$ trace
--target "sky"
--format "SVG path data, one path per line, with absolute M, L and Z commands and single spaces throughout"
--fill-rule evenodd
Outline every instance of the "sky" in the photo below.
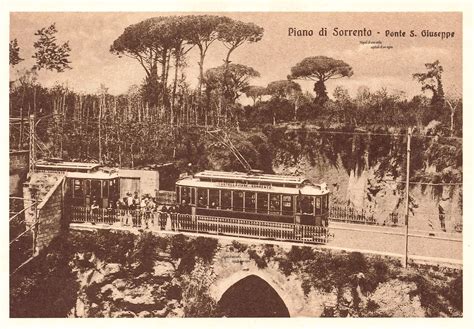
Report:
M 439 60 L 444 69 L 443 82 L 447 93 L 462 95 L 462 13 L 445 13 L 273 13 L 255 12 L 251 13 L 214 13 L 246 22 L 252 22 L 264 28 L 264 36 L 260 42 L 241 45 L 231 56 L 231 61 L 253 67 L 260 73 L 260 78 L 252 79 L 251 84 L 265 86 L 272 81 L 285 79 L 294 65 L 306 57 L 323 55 L 342 60 L 352 66 L 354 73 L 352 77 L 327 81 L 327 86 L 330 96 L 337 85 L 344 86 L 354 97 L 359 87 L 366 86 L 373 91 L 384 87 L 393 92 L 403 92 L 408 98 L 421 93 L 420 85 L 411 77 L 414 72 L 425 72 L 424 64 Z M 40 72 L 39 81 L 46 86 L 61 83 L 78 92 L 95 93 L 103 83 L 115 95 L 125 93 L 132 84 L 140 84 L 146 74 L 137 61 L 126 57 L 119 58 L 109 52 L 110 46 L 126 27 L 151 17 L 174 15 L 178 13 L 143 12 L 139 13 L 67 12 L 62 13 L 48 12 L 35 13 L 21 12 L 11 12 L 10 17 L 10 40 L 17 38 L 22 56 L 25 60 L 10 70 L 10 79 L 16 79 L 18 70 L 30 68 L 35 63 L 31 57 L 34 52 L 33 43 L 36 39 L 35 31 L 56 22 L 58 42 L 70 41 L 72 69 L 62 73 Z M 205 70 L 222 64 L 226 49 L 217 41 L 210 47 L 205 63 Z M 187 56 L 186 76 L 190 85 L 196 85 L 198 76 L 197 49 L 193 49 Z M 340 30 L 364 29 L 373 31 L 371 36 L 332 36 L 334 27 Z M 454 36 L 448 39 L 421 36 L 423 29 L 435 32 L 454 32 Z M 288 28 L 312 30 L 314 36 L 298 37 L 288 36 Z M 393 32 L 405 31 L 406 37 L 385 37 L 387 29 Z M 380 42 L 385 48 L 372 49 L 370 45 L 360 43 L 365 41 Z M 312 82 L 298 81 L 304 89 L 312 92 Z M 328 28 L 328 36 L 319 36 L 318 32 L 324 27 Z M 414 30 L 416 37 L 409 37 L 410 30 Z

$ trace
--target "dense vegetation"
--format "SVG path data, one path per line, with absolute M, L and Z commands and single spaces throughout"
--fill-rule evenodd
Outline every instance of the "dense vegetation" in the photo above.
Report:
M 161 253 L 166 252 L 176 264 L 176 274 L 178 278 L 187 275 L 192 272 L 197 260 L 208 264 L 212 260 L 217 248 L 217 240 L 200 237 L 196 239 L 189 239 L 182 235 L 176 235 L 169 238 L 159 237 L 149 233 L 144 233 L 138 236 L 132 234 L 103 231 L 85 233 L 77 232 L 65 233 L 59 236 L 32 261 L 11 277 L 10 286 L 10 316 L 15 317 L 66 317 L 75 306 L 78 295 L 79 286 L 77 280 L 77 272 L 95 268 L 94 259 L 110 264 L 120 264 L 120 278 L 130 278 L 139 285 L 141 280 L 135 281 L 137 277 L 147 278 L 152 273 L 156 261 L 168 261 Z M 100 292 L 100 285 L 93 283 L 86 288 L 86 294 L 92 301 L 96 301 Z M 177 292 L 177 287 L 172 285 L 164 292 L 174 298 L 181 299 L 181 292 Z
M 323 293 L 336 294 L 335 304 L 325 309 L 323 316 L 331 316 L 384 317 L 388 316 L 370 296 L 383 284 L 396 284 L 401 282 L 414 283 L 414 289 L 409 292 L 411 298 L 415 296 L 419 297 L 421 306 L 429 317 L 450 316 L 459 316 L 463 311 L 462 286 L 462 271 L 423 265 L 412 265 L 410 269 L 403 269 L 399 261 L 389 257 L 373 256 L 364 255 L 358 252 L 345 253 L 319 250 L 309 247 L 301 247 L 293 246 L 288 252 L 283 252 L 273 245 L 266 244 L 258 248 L 233 241 L 232 248 L 235 252 L 247 252 L 250 258 L 261 269 L 268 267 L 271 262 L 276 263 L 280 271 L 287 277 L 294 275 L 301 279 L 303 292 L 306 296 L 313 290 Z M 360 298 L 365 298 L 364 303 Z
M 204 15 L 154 17 L 127 27 L 116 40 L 111 40 L 110 52 L 115 55 L 132 57 L 143 69 L 145 77 L 141 85 L 131 86 L 126 94 L 116 96 L 108 94 L 108 89 L 104 84 L 95 94 L 84 94 L 73 91 L 62 85 L 47 89 L 38 82 L 38 71 L 42 69 L 59 72 L 72 68 L 68 58 L 71 51 L 69 43 L 57 44 L 55 24 L 37 31 L 38 40 L 34 43 L 36 64 L 29 70 L 19 72 L 18 78 L 10 83 L 10 117 L 25 117 L 31 114 L 36 114 L 39 154 L 73 160 L 99 161 L 106 164 L 133 167 L 174 159 L 179 165 L 191 163 L 197 169 L 212 166 L 209 160 L 223 156 L 229 159 L 229 151 L 222 144 L 223 132 L 214 137 L 204 131 L 221 128 L 255 168 L 271 171 L 271 163 L 280 147 L 273 133 L 273 129 L 293 123 L 292 127 L 311 126 L 311 132 L 344 131 L 349 134 L 338 136 L 326 135 L 330 145 L 319 138 L 311 145 L 303 145 L 295 150 L 310 158 L 316 153 L 323 153 L 331 164 L 340 154 L 350 162 L 352 154 L 346 154 L 360 143 L 350 132 L 406 133 L 406 127 L 418 127 L 417 135 L 462 136 L 462 98 L 453 91 L 448 94 L 444 92 L 443 68 L 440 62 L 427 63 L 424 71 L 411 73 L 413 79 L 420 83 L 420 91 L 432 94 L 421 94 L 409 99 L 403 93 L 382 88 L 374 91 L 361 85 L 353 98 L 343 86 L 336 87 L 330 98 L 324 84 L 328 79 L 347 78 L 357 74 L 347 62 L 323 56 L 307 57 L 293 65 L 287 79 L 272 81 L 266 86 L 251 86 L 251 79 L 259 76 L 259 72 L 243 64 L 231 62 L 230 59 L 236 49 L 261 40 L 264 36 L 262 28 L 254 24 L 237 21 L 224 16 Z M 186 74 L 187 57 L 191 48 L 199 49 L 199 72 L 197 88 L 190 88 Z M 204 70 L 205 59 L 216 43 L 220 43 L 226 47 L 224 65 Z M 26 140 L 26 124 L 14 129 L 10 135 L 10 148 L 21 148 Z M 12 68 L 22 63 L 21 49 L 15 39 L 10 44 L 10 64 Z M 376 152 L 390 137 L 370 137 L 368 143 Z M 314 93 L 303 92 L 297 80 L 315 80 Z M 436 155 L 448 158 L 456 151 L 446 147 Z M 222 164 L 223 169 L 241 169 L 239 162 Z M 243 94 L 254 100 L 252 105 L 242 106 Z M 420 139 L 425 149 L 431 146 L 430 142 Z M 289 132 L 285 139 L 301 138 Z M 345 150 L 334 149 L 343 140 Z M 403 144 L 403 139 L 391 139 L 393 143 Z M 439 144 L 451 144 L 452 138 Z M 454 143 L 454 147 L 459 150 L 459 143 Z M 378 154 L 371 150 L 375 160 Z M 387 154 L 387 146 L 381 153 Z

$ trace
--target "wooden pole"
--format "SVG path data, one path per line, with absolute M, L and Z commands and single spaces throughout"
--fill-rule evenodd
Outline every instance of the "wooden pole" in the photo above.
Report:
M 99 104 L 99 109 L 98 128 L 98 140 L 99 158 L 99 164 L 102 164 L 102 154 L 101 137 L 101 127 L 102 111 L 103 102 L 102 104 L 103 97 L 102 99 L 103 95 L 102 94 Z
M 31 114 L 29 118 L 29 150 L 30 148 L 29 155 L 29 171 L 30 173 L 34 172 L 36 159 L 35 137 L 35 115 Z
M 408 265 L 408 229 L 409 207 L 409 188 L 410 166 L 411 138 L 412 132 L 412 128 L 410 127 L 408 128 L 407 143 L 407 163 L 406 170 L 407 168 L 406 177 L 406 183 L 405 189 L 406 187 L 405 214 L 405 239 L 404 260 L 404 265 L 405 269 Z
M 23 113 L 23 106 L 21 106 L 20 109 L 20 120 L 21 118 L 20 125 L 20 132 L 18 144 L 18 148 L 19 150 L 23 150 L 23 132 L 24 128 L 23 119 L 24 114 Z M 11 100 L 10 101 L 11 103 Z

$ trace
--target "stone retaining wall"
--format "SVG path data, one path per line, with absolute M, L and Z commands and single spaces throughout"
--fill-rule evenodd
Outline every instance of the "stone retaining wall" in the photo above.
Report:
M 60 233 L 62 226 L 63 208 L 64 186 L 64 179 L 60 179 L 48 193 L 38 207 L 38 221 L 36 233 L 35 253 L 37 253 L 45 247 L 48 246 L 52 239 Z

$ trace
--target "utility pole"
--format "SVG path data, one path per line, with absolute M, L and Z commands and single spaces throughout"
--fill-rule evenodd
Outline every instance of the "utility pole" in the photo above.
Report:
M 30 185 L 30 188 L 34 204 L 33 209 L 34 214 L 33 218 L 32 229 L 33 237 L 32 256 L 36 256 L 37 254 L 37 243 L 38 225 L 39 227 L 38 218 L 38 189 L 36 185 Z
M 102 96 L 100 101 L 99 108 L 98 128 L 98 138 L 99 156 L 99 164 L 102 164 L 102 156 L 101 137 L 101 127 L 102 109 L 103 103 Z
M 29 118 L 29 173 L 30 173 L 34 172 L 36 159 L 35 137 L 35 116 L 33 113 Z
M 405 190 L 406 188 L 406 192 L 405 215 L 405 238 L 404 261 L 404 265 L 405 269 L 408 265 L 408 229 L 409 207 L 409 189 L 410 167 L 410 160 L 411 144 L 412 128 L 410 127 L 408 128 L 407 141 L 407 150 L 406 183 Z
M 19 150 L 23 150 L 23 136 L 24 130 L 23 115 L 23 107 L 20 107 L 20 132 L 18 148 Z

